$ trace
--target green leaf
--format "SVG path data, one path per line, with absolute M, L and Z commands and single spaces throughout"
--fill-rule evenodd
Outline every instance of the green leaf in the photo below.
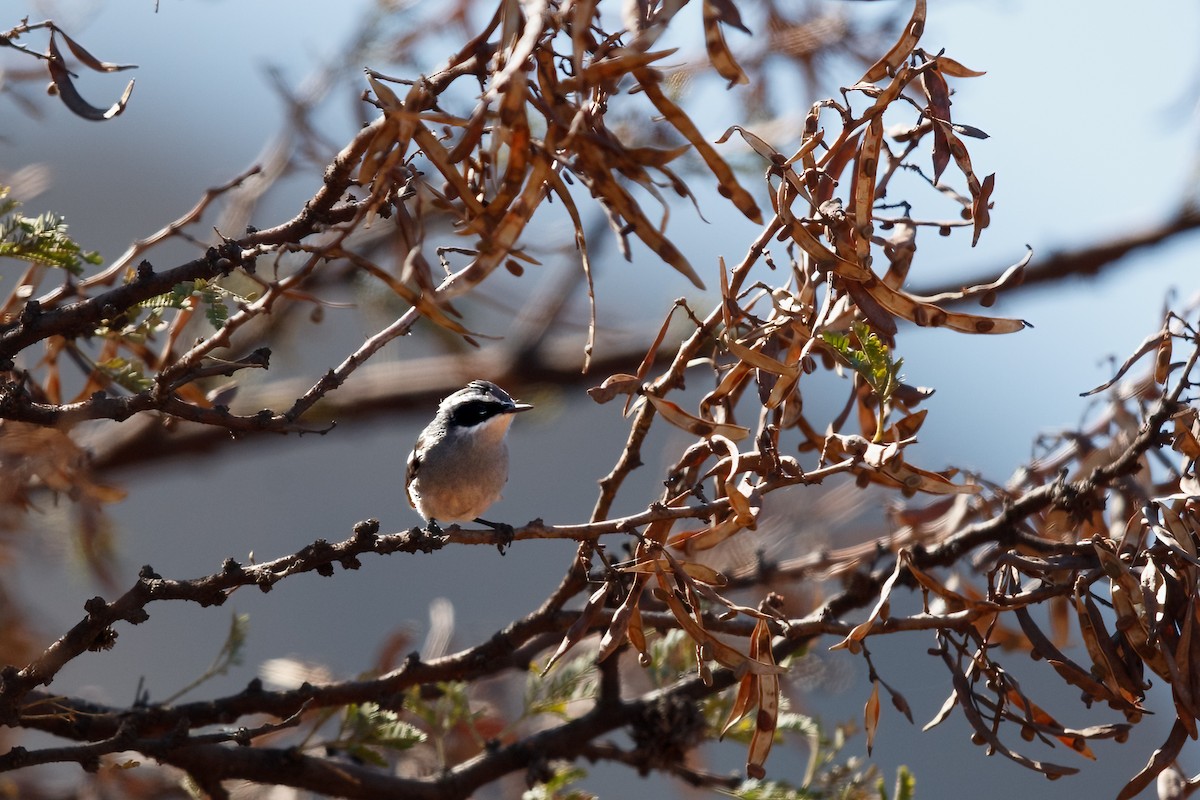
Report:
M 207 305 L 205 311 L 206 317 L 212 326 L 217 329 L 221 328 L 229 317 L 229 309 L 219 296 L 213 293 L 211 299 L 206 296 L 206 301 Z
M 536 714 L 554 714 L 564 718 L 568 717 L 568 707 L 571 702 L 595 697 L 597 688 L 596 665 L 592 656 L 581 656 L 558 666 L 546 676 L 541 676 L 536 667 L 531 668 L 526 684 L 525 699 L 525 713 L 529 715 Z
M 369 746 L 398 751 L 407 750 L 426 740 L 426 734 L 415 726 L 402 720 L 396 712 L 382 708 L 376 704 L 368 703 L 347 705 L 343 731 L 343 742 L 339 745 L 352 751 L 357 747 Z M 382 756 L 375 755 L 382 762 Z
M 646 672 L 656 687 L 662 687 L 674 682 L 683 674 L 696 672 L 695 644 L 682 629 L 673 629 L 662 635 L 649 636 L 648 654 L 651 662 Z
M 186 281 L 180 283 L 173 287 L 169 295 L 170 301 L 175 308 L 183 308 L 187 302 L 197 290 L 198 285 L 202 286 L 204 282 L 201 278 L 200 280 Z
M 130 362 L 126 358 L 114 357 L 96 365 L 97 369 L 118 385 L 134 393 L 145 391 L 153 386 L 153 380 L 146 377 L 142 371 L 141 366 Z
M 790 712 L 784 712 L 779 714 L 776 726 L 777 731 L 784 731 L 800 733 L 806 737 L 816 735 L 819 731 L 818 723 L 812 716 Z
M 174 286 L 170 292 L 150 298 L 140 303 L 140 307 L 150 309 L 175 308 L 179 309 L 191 307 L 196 304 L 203 305 L 205 317 L 214 328 L 220 329 L 229 318 L 230 310 L 227 300 L 233 299 L 243 303 L 250 302 L 252 298 L 244 297 L 214 282 L 210 282 L 203 279 L 189 281 L 184 281 Z
M 188 299 L 191 295 L 191 287 L 192 282 L 188 281 L 177 285 L 168 293 L 149 298 L 139 303 L 138 307 L 147 309 L 158 310 L 169 308 L 179 309 L 185 307 Z
M 814 800 L 822 795 L 804 789 L 791 786 L 785 782 L 769 781 L 761 781 L 750 779 L 741 784 L 738 788 L 727 794 L 732 797 L 740 798 L 744 800 Z
M 850 359 L 852 350 L 850 337 L 848 334 L 831 331 L 821 331 L 821 338 L 838 353 L 848 360 Z
M 521 795 L 521 800 L 595 800 L 596 796 L 588 792 L 577 789 L 563 792 L 571 784 L 587 776 L 587 771 L 568 762 L 554 762 L 555 772 L 550 779 L 527 790 Z
M 915 796 L 915 777 L 906 766 L 902 765 L 897 770 L 897 776 L 895 788 L 895 796 L 896 800 L 912 800 Z
M 853 343 L 850 336 L 844 333 L 822 332 L 821 337 L 841 358 L 865 380 L 882 402 L 887 402 L 899 384 L 899 371 L 904 359 L 893 362 L 890 348 L 864 323 L 856 320 L 852 326 L 854 337 L 858 343 L 857 348 Z
M 876 441 L 880 441 L 885 427 L 885 411 L 893 395 L 901 383 L 899 373 L 904 359 L 893 361 L 891 350 L 866 323 L 857 320 L 852 323 L 852 330 L 858 343 L 856 347 L 847 333 L 821 332 L 822 340 L 853 369 L 871 389 L 878 400 L 878 416 L 875 434 Z
M 422 688 L 414 686 L 405 693 L 404 708 L 410 711 L 426 723 L 429 728 L 435 731 L 449 731 L 460 723 L 473 724 L 475 718 L 483 713 L 472 712 L 468 695 L 469 684 L 462 681 L 449 681 L 435 684 L 439 694 L 431 699 L 423 696 Z
M 97 335 L 115 338 L 123 342 L 142 344 L 166 328 L 168 323 L 164 320 L 162 308 L 147 308 L 143 317 L 139 312 L 139 308 L 135 306 L 126 313 L 121 321 L 126 322 L 118 330 L 103 324 L 97 329 Z
M 83 263 L 98 264 L 103 261 L 96 252 L 84 250 L 66 234 L 68 227 L 64 218 L 52 213 L 44 213 L 36 217 L 28 217 L 14 212 L 20 205 L 17 201 L 8 199 L 9 187 L 0 186 L 0 257 L 7 257 L 35 264 L 64 269 L 74 275 L 80 275 L 84 272 Z

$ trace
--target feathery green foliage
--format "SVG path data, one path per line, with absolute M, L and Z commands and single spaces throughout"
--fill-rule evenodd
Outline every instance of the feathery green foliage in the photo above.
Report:
M 597 669 L 594 657 L 582 656 L 573 660 L 558 664 L 548 675 L 541 676 L 536 666 L 532 667 L 526 684 L 525 701 L 525 715 L 552 714 L 565 718 L 570 718 L 569 704 L 573 701 L 590 699 L 596 695 Z
M 67 224 L 62 216 L 51 213 L 44 213 L 36 217 L 28 217 L 16 212 L 21 203 L 9 197 L 10 187 L 0 185 L 0 257 L 7 257 L 35 264 L 65 269 L 73 275 L 82 275 L 85 263 L 96 265 L 102 261 L 97 252 L 84 250 L 67 235 Z
M 537 784 L 524 792 L 520 800 L 596 800 L 596 796 L 583 790 L 567 788 L 573 783 L 587 776 L 587 772 L 583 768 L 573 765 L 568 762 L 556 762 L 552 765 L 555 769 L 553 776 L 548 780 Z
M 206 318 L 214 328 L 220 328 L 229 317 L 229 308 L 226 300 L 231 299 L 246 301 L 253 298 L 245 298 L 211 281 L 197 279 L 182 282 L 173 287 L 172 291 L 147 300 L 138 305 L 143 309 L 160 309 L 169 308 L 180 309 L 192 306 L 193 302 L 198 302 L 204 306 Z
M 892 396 L 900 385 L 900 370 L 904 359 L 893 360 L 891 350 L 866 323 L 855 320 L 852 324 L 853 338 L 847 333 L 825 331 L 820 334 L 822 338 L 870 387 L 878 402 L 875 441 L 882 441 L 886 408 Z
M 96 364 L 96 369 L 119 386 L 131 392 L 136 393 L 147 390 L 153 386 L 153 380 L 145 375 L 141 366 L 122 357 L 114 357 Z
M 382 751 L 402 751 L 407 750 L 426 740 L 426 734 L 413 725 L 400 719 L 396 712 L 382 708 L 375 703 L 349 704 L 342 722 L 340 740 L 326 745 L 331 748 L 342 750 L 361 761 L 381 767 L 387 767 L 387 761 Z

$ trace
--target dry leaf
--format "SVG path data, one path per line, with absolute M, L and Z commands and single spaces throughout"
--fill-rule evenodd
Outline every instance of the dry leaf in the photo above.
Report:
M 702 5 L 705 42 L 710 62 L 714 69 L 733 86 L 748 83 L 749 79 L 735 59 L 724 38 L 720 23 L 732 24 L 749 33 L 742 24 L 736 6 L 729 0 L 704 0 Z
M 749 429 L 742 426 L 726 423 L 720 423 L 703 419 L 688 413 L 673 402 L 652 394 L 645 395 L 656 409 L 668 422 L 690 433 L 701 436 L 721 435 L 735 441 L 739 441 L 746 438 L 749 434 Z
M 612 589 L 612 585 L 606 582 L 590 596 L 579 616 L 567 631 L 554 654 L 550 657 L 540 675 L 545 676 L 554 665 L 576 644 L 589 632 Z
M 830 650 L 848 649 L 853 653 L 858 653 L 860 649 L 860 642 L 869 635 L 876 622 L 889 613 L 890 605 L 890 595 L 895 584 L 905 567 L 903 559 L 897 557 L 895 565 L 891 574 L 881 587 L 879 598 L 867 619 L 855 626 L 843 640 L 831 646 Z
M 879 697 L 879 681 L 872 681 L 872 689 L 864 708 L 864 727 L 868 756 L 872 754 L 874 741 L 881 715 L 881 705 Z
M 647 68 L 639 68 L 633 73 L 651 101 L 673 127 L 691 143 L 718 180 L 718 191 L 727 198 L 751 221 L 762 224 L 762 216 L 753 198 L 737 181 L 733 171 L 704 138 L 692 122 L 677 105 L 667 98 L 653 74 Z
M 926 0 L 916 0 L 913 13 L 908 22 L 901 37 L 891 49 L 864 74 L 860 82 L 875 82 L 894 73 L 900 68 L 918 42 L 924 31 L 926 12 Z
M 764 674 L 757 677 L 758 712 L 755 719 L 755 725 L 748 750 L 746 772 L 748 777 L 761 780 L 766 774 L 764 765 L 774 740 L 779 714 L 780 681 L 777 674 Z M 758 619 L 750 643 L 750 657 L 757 662 L 774 664 L 769 630 L 765 620 Z
M 61 99 L 68 109 L 82 118 L 94 121 L 102 121 L 114 118 L 123 112 L 131 95 L 135 81 L 130 80 L 118 101 L 107 109 L 98 108 L 88 103 L 77 90 L 56 43 L 56 34 L 63 35 L 71 50 L 88 66 L 99 71 L 111 71 L 132 68 L 132 65 L 117 65 L 98 61 L 71 39 L 56 29 L 52 29 L 49 40 L 49 54 L 46 60 L 52 83 Z
M 636 375 L 616 374 L 605 379 L 600 386 L 591 388 L 587 390 L 588 395 L 598 404 L 603 404 L 608 402 L 620 395 L 635 395 L 639 393 L 643 382 Z

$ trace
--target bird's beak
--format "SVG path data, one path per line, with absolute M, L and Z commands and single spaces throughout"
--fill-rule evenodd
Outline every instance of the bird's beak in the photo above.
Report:
M 522 403 L 515 403 L 512 408 L 508 409 L 507 413 L 516 413 L 526 411 L 532 409 L 534 406 L 530 404 Z

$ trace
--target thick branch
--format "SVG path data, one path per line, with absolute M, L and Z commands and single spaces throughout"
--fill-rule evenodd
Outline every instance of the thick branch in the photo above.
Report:
M 253 270 L 257 249 L 297 241 L 327 226 L 351 220 L 359 213 L 358 203 L 335 204 L 349 184 L 348 164 L 343 164 L 342 159 L 357 158 L 366 144 L 368 126 L 351 142 L 327 172 L 327 181 L 295 218 L 277 227 L 256 232 L 209 249 L 205 256 L 162 272 L 156 272 L 151 268 L 139 268 L 134 280 L 83 300 L 53 309 L 44 309 L 39 301 L 30 301 L 16 320 L 0 329 L 0 367 L 10 369 L 15 356 L 30 345 L 54 335 L 73 337 L 91 335 L 102 322 L 113 318 L 132 306 L 171 291 L 178 284 L 199 279 L 211 280 L 239 268 Z M 340 184 L 329 185 L 329 180 L 339 180 Z

